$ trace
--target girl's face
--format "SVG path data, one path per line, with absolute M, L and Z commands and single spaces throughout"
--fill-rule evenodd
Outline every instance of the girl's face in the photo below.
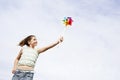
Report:
M 28 42 L 30 46 L 34 47 L 37 46 L 37 41 L 36 37 L 32 37 L 30 41 Z

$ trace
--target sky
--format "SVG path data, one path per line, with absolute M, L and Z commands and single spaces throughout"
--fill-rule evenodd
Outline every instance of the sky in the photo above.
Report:
M 39 57 L 36 63 L 35 69 L 34 80 L 120 80 L 120 57 L 119 59 L 120 53 L 120 25 L 120 0 L 53 0 L 0 0 L 0 44 L 1 52 L 0 61 L 1 65 L 0 70 L 0 80 L 11 80 L 13 75 L 11 72 L 13 65 L 14 60 L 18 54 L 18 53 L 21 48 L 17 45 L 21 40 L 27 36 L 32 34 L 36 36 L 38 41 L 38 48 L 41 48 L 57 41 L 61 33 L 65 27 L 62 21 L 65 17 L 72 17 L 73 21 L 72 26 L 68 27 L 64 34 L 64 41 L 60 44 L 53 48 L 39 55 Z

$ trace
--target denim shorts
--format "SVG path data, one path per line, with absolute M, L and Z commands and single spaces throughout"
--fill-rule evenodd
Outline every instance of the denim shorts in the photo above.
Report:
M 12 79 L 13 80 L 33 80 L 34 72 L 32 71 L 28 71 L 16 70 L 16 71 L 13 76 Z

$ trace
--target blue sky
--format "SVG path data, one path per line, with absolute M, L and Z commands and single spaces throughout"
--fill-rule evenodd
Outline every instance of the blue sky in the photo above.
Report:
M 14 60 L 18 53 L 20 49 L 17 45 L 23 38 L 31 34 L 35 34 L 39 42 L 37 47 L 42 47 L 48 45 L 53 42 L 57 40 L 60 34 L 64 28 L 63 21 L 62 23 L 63 18 L 68 16 L 72 17 L 74 21 L 72 26 L 67 29 L 64 36 L 64 42 L 58 46 L 55 47 L 40 55 L 37 61 L 35 69 L 35 73 L 34 80 L 40 80 L 38 79 L 45 80 L 82 80 L 120 80 L 120 57 L 119 59 L 120 53 L 120 37 L 119 39 L 120 33 L 120 1 L 118 0 L 78 0 L 53 0 L 55 1 L 49 0 L 22 0 L 18 1 L 14 0 L 8 1 L 10 0 L 0 0 L 0 28 L 1 26 L 0 33 L 0 38 L 1 36 L 0 43 L 1 52 L 0 61 L 1 65 L 0 70 L 0 80 L 10 80 L 12 76 L 11 69 L 12 69 Z

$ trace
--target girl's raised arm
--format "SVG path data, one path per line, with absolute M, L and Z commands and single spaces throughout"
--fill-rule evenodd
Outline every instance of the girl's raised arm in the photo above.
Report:
M 52 48 L 63 41 L 63 37 L 60 37 L 57 41 L 45 47 L 38 49 L 38 53 L 41 53 L 51 48 Z

